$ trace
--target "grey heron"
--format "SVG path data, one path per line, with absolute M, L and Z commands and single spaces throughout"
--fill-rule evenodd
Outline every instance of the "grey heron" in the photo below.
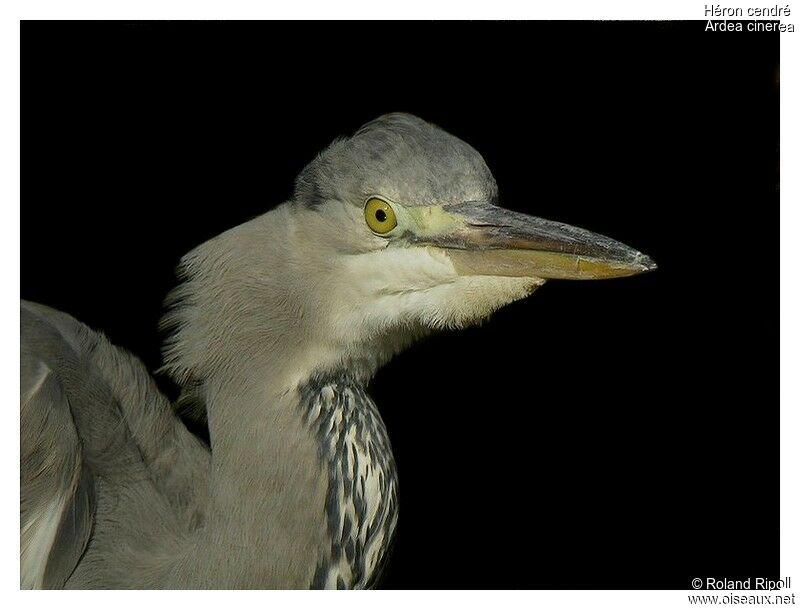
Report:
M 503 209 L 497 205 L 497 185 L 481 156 L 465 142 L 412 115 L 391 113 L 367 124 L 350 137 L 333 142 L 298 175 L 293 199 L 193 249 L 179 264 L 180 283 L 170 296 L 163 326 L 171 332 L 164 348 L 164 369 L 182 388 L 181 401 L 202 406 L 207 414 L 210 448 L 191 434 L 141 362 L 70 316 L 38 304 L 21 303 L 21 586 L 27 588 L 367 588 L 376 582 L 397 522 L 397 479 L 387 430 L 364 388 L 377 369 L 406 346 L 436 329 L 456 329 L 477 323 L 501 307 L 530 294 L 548 279 L 590 279 L 629 276 L 656 268 L 651 259 L 630 247 L 588 231 Z

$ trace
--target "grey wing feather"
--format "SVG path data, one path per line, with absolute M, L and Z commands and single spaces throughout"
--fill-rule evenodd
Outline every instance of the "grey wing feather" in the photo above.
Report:
M 158 496 L 152 503 L 168 507 L 177 523 L 188 532 L 202 521 L 209 453 L 206 447 L 186 430 L 139 361 L 66 314 L 36 304 L 23 302 L 21 309 L 21 587 L 26 588 L 63 588 L 84 557 L 97 567 L 107 546 L 115 544 L 102 530 L 110 521 L 130 523 L 134 529 L 144 507 L 121 507 L 113 502 L 116 492 L 147 481 L 143 488 Z M 78 580 L 92 580 L 85 568 Z M 100 509 L 106 521 L 96 520 Z
M 83 467 L 80 443 L 63 387 L 51 368 L 35 352 L 34 346 L 43 337 L 31 335 L 31 329 L 23 328 L 21 352 L 21 563 L 21 588 L 60 588 L 73 570 L 89 539 L 93 518 L 92 475 Z

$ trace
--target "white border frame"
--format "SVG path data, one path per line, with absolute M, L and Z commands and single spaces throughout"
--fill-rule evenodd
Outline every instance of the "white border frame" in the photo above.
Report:
M 541 4 L 519 0 L 461 1 L 408 0 L 388 6 L 376 2 L 305 0 L 275 6 L 266 2 L 231 0 L 227 2 L 148 0 L 129 2 L 51 0 L 3 3 L 3 20 L 0 32 L 0 60 L 2 67 L 0 188 L 2 192 L 2 255 L 3 287 L 2 312 L 4 333 L 2 371 L 6 424 L 3 428 L 3 482 L 7 490 L 18 490 L 19 428 L 11 423 L 12 406 L 18 403 L 19 309 L 20 101 L 20 19 L 384 19 L 499 19 L 704 20 L 704 2 L 593 2 L 589 0 Z M 19 517 L 15 501 L 2 502 L 3 587 L 11 603 L 34 607 L 65 603 L 91 607 L 110 604 L 125 607 L 189 604 L 200 606 L 225 604 L 232 595 L 237 605 L 262 608 L 266 603 L 305 607 L 357 607 L 406 608 L 411 604 L 451 605 L 475 608 L 498 604 L 511 608 L 549 607 L 654 608 L 688 607 L 687 591 L 539 591 L 373 592 L 362 594 L 332 594 L 316 592 L 140 592 L 121 594 L 79 591 L 73 594 L 17 591 L 19 580 L 18 545 Z M 798 357 L 798 237 L 798 172 L 800 168 L 797 113 L 800 52 L 797 33 L 781 35 L 781 208 L 780 243 L 781 403 L 781 574 L 800 578 L 798 567 L 798 444 L 798 420 L 800 364 Z M 729 2 L 723 6 L 773 6 L 763 1 L 755 3 Z M 784 22 L 800 25 L 800 5 Z M 751 117 L 742 117 L 742 128 L 754 128 Z M 769 493 L 776 490 L 762 490 L 754 480 L 751 489 Z M 770 290 L 770 286 L 757 286 L 753 290 Z M 6 493 L 7 500 L 19 494 Z M 476 581 L 481 568 L 476 565 Z

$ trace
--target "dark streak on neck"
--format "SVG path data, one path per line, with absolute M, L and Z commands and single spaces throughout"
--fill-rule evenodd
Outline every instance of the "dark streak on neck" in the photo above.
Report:
M 329 484 L 326 497 L 326 515 L 330 545 L 329 553 L 319 562 L 311 587 L 364 588 L 374 586 L 392 538 L 397 515 L 396 470 L 387 433 L 379 413 L 359 382 L 349 374 L 315 375 L 299 388 L 300 406 L 304 423 L 313 429 L 319 442 L 319 457 L 328 474 Z M 377 483 L 378 493 L 369 497 L 366 484 L 368 479 L 373 485 Z M 378 557 L 370 563 L 370 557 Z

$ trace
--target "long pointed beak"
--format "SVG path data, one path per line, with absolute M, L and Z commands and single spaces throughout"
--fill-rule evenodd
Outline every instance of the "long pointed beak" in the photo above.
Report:
M 545 279 L 602 279 L 630 276 L 654 270 L 657 265 L 649 257 L 615 240 L 580 228 L 511 211 L 484 202 L 470 202 L 431 208 L 420 208 L 416 218 L 420 231 L 411 238 L 412 242 L 445 249 L 459 274 L 466 275 L 489 275 L 513 277 L 535 277 Z

